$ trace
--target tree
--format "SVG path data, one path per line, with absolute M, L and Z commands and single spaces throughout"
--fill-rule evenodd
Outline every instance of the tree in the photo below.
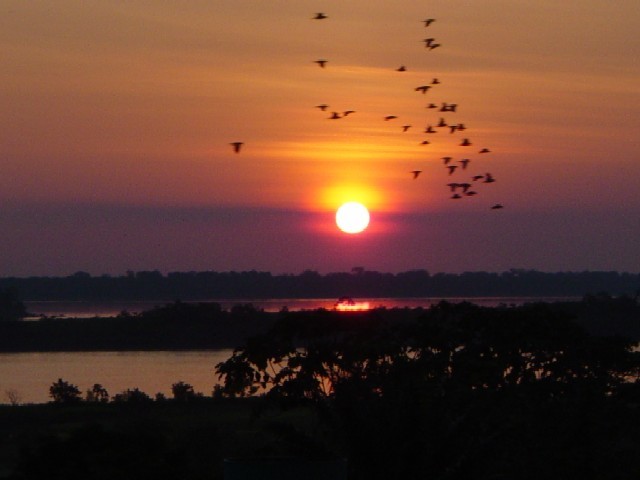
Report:
M 107 403 L 109 400 L 109 395 L 106 389 L 100 384 L 94 384 L 92 388 L 87 390 L 85 395 L 85 399 L 87 402 L 102 403 Z
M 185 402 L 192 401 L 197 398 L 203 395 L 195 392 L 193 386 L 189 384 L 182 381 L 173 384 L 171 389 L 174 399 L 179 402 Z
M 113 402 L 119 403 L 140 404 L 148 403 L 153 401 L 151 397 L 147 394 L 137 388 L 129 389 L 117 394 L 113 398 Z
M 421 476 L 456 478 L 501 476 L 526 478 L 534 463 L 529 451 L 576 451 L 571 461 L 557 457 L 556 469 L 570 471 L 572 462 L 580 461 L 580 447 L 587 437 L 603 446 L 596 451 L 612 462 L 623 452 L 604 448 L 608 420 L 619 422 L 626 404 L 619 393 L 625 390 L 628 378 L 637 378 L 640 369 L 639 354 L 632 351 L 632 342 L 624 339 L 593 337 L 567 317 L 543 305 L 503 308 L 484 308 L 473 305 L 441 303 L 430 308 L 418 320 L 393 320 L 391 313 L 377 310 L 348 317 L 337 312 L 291 312 L 265 335 L 252 338 L 229 359 L 216 366 L 225 396 L 262 394 L 283 404 L 312 405 L 329 431 L 331 445 L 342 445 L 361 478 L 407 478 Z M 561 422 L 564 435 L 552 439 L 536 426 Z M 587 436 L 580 433 L 586 418 L 603 431 Z M 590 478 L 598 478 L 607 472 L 596 469 Z M 492 463 L 498 452 L 502 463 Z
M 52 384 L 49 390 L 49 394 L 54 403 L 76 403 L 81 401 L 81 393 L 77 386 L 74 385 L 59 378 L 58 381 Z

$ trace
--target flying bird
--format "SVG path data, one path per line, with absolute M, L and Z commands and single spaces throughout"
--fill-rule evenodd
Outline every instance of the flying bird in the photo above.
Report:
M 404 65 L 400 66 L 400 67 L 396 69 L 396 71 L 401 72 L 402 72 L 406 71 L 406 67 Z
M 413 174 L 413 178 L 414 180 L 418 178 L 418 177 L 422 171 L 420 170 L 412 170 L 414 171 L 409 172 Z
M 458 125 L 449 125 L 450 131 L 451 134 L 456 133 L 454 132 L 458 129 Z
M 480 150 L 479 153 L 490 153 L 490 150 L 488 148 L 484 148 Z
M 390 120 L 395 119 L 398 117 L 394 115 L 387 115 L 389 116 L 385 116 L 384 119 L 386 121 Z
M 424 22 L 424 26 L 427 27 L 431 25 L 435 20 L 434 18 L 430 18 L 423 21 Z
M 423 93 L 424 94 L 426 94 L 427 90 L 428 90 L 432 87 L 431 86 L 423 85 L 418 87 L 417 87 L 413 90 L 418 91 L 419 91 Z
M 427 140 L 424 140 L 419 144 L 423 145 L 427 145 L 431 143 L 431 142 Z
M 438 124 L 437 123 L 437 127 L 446 127 L 447 125 L 446 120 L 445 122 L 444 118 L 440 118 L 440 120 Z
M 470 139 L 465 138 L 460 144 L 460 146 L 469 146 L 473 144 L 468 140 Z
M 472 179 L 473 181 L 477 181 L 484 178 L 484 175 L 476 175 L 472 177 Z
M 447 185 L 452 193 L 455 193 L 456 189 L 460 186 L 458 183 L 448 183 Z
M 448 156 L 446 157 L 442 157 L 443 162 L 446 166 L 452 159 L 452 157 L 448 157 Z
M 425 133 L 432 134 L 434 133 L 437 133 L 431 125 L 429 125 L 425 130 L 424 134 Z
M 460 194 L 456 193 L 455 193 L 449 198 L 454 199 L 460 199 L 463 197 Z
M 485 178 L 483 182 L 484 183 L 492 183 L 496 181 L 492 175 L 493 174 L 487 173 L 485 174 Z
M 495 204 L 490 208 L 493 209 L 500 209 L 504 208 L 503 205 L 498 203 L 499 204 Z
M 428 48 L 432 45 L 435 40 L 435 38 L 427 38 L 422 41 L 425 43 L 425 47 Z
M 452 175 L 454 172 L 458 167 L 455 165 L 449 165 L 445 168 L 449 169 L 449 175 Z
M 463 189 L 463 193 L 467 193 L 468 190 L 471 186 L 471 184 L 467 183 L 462 183 L 457 185 Z
M 231 142 L 230 145 L 232 145 L 235 153 L 239 153 L 242 145 L 243 145 L 243 142 Z
M 337 113 L 339 112 L 332 112 L 332 113 L 331 117 L 327 117 L 330 119 L 339 119 L 341 118 L 339 114 Z
M 432 43 L 428 46 L 429 50 L 432 50 L 441 46 L 441 44 L 437 43 Z
M 348 110 L 343 112 L 343 116 L 345 116 L 345 117 L 353 113 L 354 113 L 356 112 L 352 110 Z
M 402 127 L 402 131 L 404 132 L 408 131 L 408 129 L 412 126 L 410 125 L 403 125 Z
M 463 170 L 467 168 L 467 166 L 470 161 L 470 159 L 463 159 L 458 162 L 461 164 Z
M 317 105 L 316 108 L 318 108 L 322 111 L 325 111 L 328 107 L 328 105 L 326 104 L 319 104 L 321 105 Z
M 437 105 L 433 103 L 429 103 L 431 104 L 428 104 L 426 108 L 428 109 L 432 109 L 437 108 Z
M 434 78 L 431 83 L 433 85 L 439 84 L 441 83 L 439 79 L 438 78 Z
M 320 12 L 319 13 L 315 13 L 317 14 L 313 17 L 313 19 L 320 20 L 328 18 L 324 13 Z
M 319 59 L 321 60 L 315 60 L 314 63 L 317 63 L 321 68 L 325 68 L 325 66 L 328 61 L 323 59 Z
M 457 125 L 457 130 L 462 131 L 466 130 L 466 126 L 463 124 L 461 123 Z

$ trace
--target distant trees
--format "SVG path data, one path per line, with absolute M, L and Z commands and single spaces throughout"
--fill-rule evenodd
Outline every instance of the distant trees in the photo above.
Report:
M 109 394 L 105 388 L 100 384 L 94 384 L 92 388 L 87 390 L 85 396 L 85 402 L 106 403 L 109 401 Z
M 52 384 L 49 390 L 50 397 L 52 398 L 54 403 L 76 403 L 81 401 L 81 393 L 77 386 L 70 383 L 59 378 L 58 381 Z

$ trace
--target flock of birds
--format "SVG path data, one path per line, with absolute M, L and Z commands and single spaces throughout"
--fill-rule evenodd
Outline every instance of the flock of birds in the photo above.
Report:
M 479 184 L 490 184 L 496 181 L 493 175 L 489 172 L 467 176 L 469 167 L 472 162 L 472 158 L 463 158 L 456 160 L 450 156 L 441 157 L 442 162 L 449 177 L 455 176 L 455 181 L 450 181 L 446 186 L 452 200 L 459 200 L 466 197 L 472 197 L 478 194 L 477 188 Z M 442 102 L 437 103 L 429 102 L 425 108 L 429 110 L 436 110 L 439 114 L 439 122 L 425 126 L 423 133 L 429 136 L 446 132 L 454 134 L 468 130 L 464 123 L 451 123 L 442 115 L 457 112 L 458 105 L 454 103 Z M 441 83 L 440 78 L 433 78 L 428 84 L 416 86 L 415 91 L 424 95 Z M 442 46 L 432 36 L 422 41 L 427 51 L 431 51 Z M 352 110 L 346 110 L 341 112 L 332 111 L 328 119 L 333 120 L 342 119 L 356 112 Z M 460 140 L 458 147 L 470 147 L 474 145 L 469 138 L 465 137 Z M 230 143 L 235 153 L 239 153 L 244 143 L 239 141 Z M 324 13 L 320 12 L 311 17 L 314 20 L 323 20 L 330 18 Z M 325 59 L 319 59 L 314 61 L 320 68 L 326 68 L 329 61 Z M 418 179 L 423 170 L 416 169 L 409 172 L 414 180 Z M 423 20 L 425 29 L 430 27 L 437 19 L 431 18 Z M 408 132 L 413 126 L 408 123 L 400 126 L 402 134 Z M 329 105 L 322 103 L 314 106 L 323 112 L 329 110 Z M 388 115 L 383 117 L 383 121 L 393 121 L 399 118 L 395 115 Z M 484 147 L 477 151 L 477 154 L 488 154 L 492 152 L 489 148 Z M 504 208 L 502 204 L 496 203 L 489 208 L 495 210 Z M 407 68 L 404 64 L 395 69 L 398 72 L 406 72 Z M 428 145 L 432 143 L 428 138 L 420 141 L 420 145 Z

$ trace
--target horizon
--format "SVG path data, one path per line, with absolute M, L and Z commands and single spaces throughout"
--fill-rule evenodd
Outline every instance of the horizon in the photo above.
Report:
M 622 0 L 613 5 L 602 0 L 586 0 L 577 4 L 493 0 L 457 3 L 435 0 L 428 7 L 411 0 L 263 2 L 259 0 L 121 3 L 108 0 L 90 6 L 76 0 L 61 0 L 55 4 L 7 0 L 1 19 L 0 125 L 0 277 L 58 276 L 80 271 L 111 275 L 127 271 L 207 271 L 340 272 L 362 264 L 374 271 L 501 272 L 514 267 L 540 271 L 639 271 L 640 166 L 635 132 L 640 126 L 640 44 L 636 40 L 640 15 L 637 0 Z M 335 211 L 346 201 L 359 201 L 369 209 L 370 224 L 362 233 L 348 234 L 336 228 Z M 447 126 L 465 124 L 465 131 L 436 126 L 444 119 Z M 449 155 L 457 168 L 449 171 L 441 160 Z M 448 110 L 426 108 L 433 103 L 458 106 Z M 316 12 L 326 13 L 327 19 L 313 20 Z M 472 174 L 496 181 L 469 180 Z M 426 28 L 424 18 L 437 19 Z M 236 153 L 232 143 L 243 142 Z

